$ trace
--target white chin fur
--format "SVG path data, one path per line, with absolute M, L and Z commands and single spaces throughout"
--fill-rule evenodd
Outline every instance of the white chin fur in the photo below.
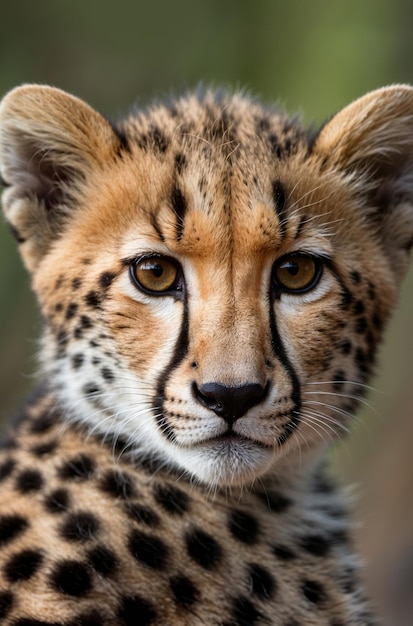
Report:
M 274 461 L 274 450 L 261 448 L 252 442 L 244 441 L 227 441 L 223 440 L 200 445 L 192 449 L 179 448 L 174 447 L 172 455 L 173 461 L 188 472 L 196 480 L 210 486 L 239 486 L 251 484 L 258 477 L 267 472 Z

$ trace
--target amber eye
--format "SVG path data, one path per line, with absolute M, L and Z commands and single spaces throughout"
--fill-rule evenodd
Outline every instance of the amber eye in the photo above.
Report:
M 180 271 L 176 262 L 169 258 L 157 256 L 138 259 L 130 268 L 131 276 L 135 284 L 144 291 L 154 294 L 162 295 L 168 292 L 180 289 L 179 281 L 180 275 Z
M 311 290 L 318 282 L 321 276 L 322 270 L 322 261 L 318 258 L 307 254 L 299 253 L 286 256 L 279 260 L 275 265 L 273 269 L 273 282 L 276 289 L 282 291 L 293 293 L 300 293 Z

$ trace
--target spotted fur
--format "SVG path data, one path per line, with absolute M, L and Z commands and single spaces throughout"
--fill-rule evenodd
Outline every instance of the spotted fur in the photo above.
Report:
M 209 625 L 224 626 L 371 626 L 378 623 L 364 598 L 344 500 L 326 477 L 321 458 L 328 443 L 347 431 L 374 364 L 377 345 L 391 311 L 413 240 L 413 89 L 397 85 L 368 94 L 333 117 L 318 133 L 310 133 L 295 120 L 241 95 L 205 91 L 134 113 L 115 126 L 80 100 L 50 87 L 24 86 L 5 96 L 0 109 L 0 156 L 4 213 L 31 276 L 45 321 L 41 353 L 41 386 L 3 441 L 0 457 L 0 621 L 9 626 Z

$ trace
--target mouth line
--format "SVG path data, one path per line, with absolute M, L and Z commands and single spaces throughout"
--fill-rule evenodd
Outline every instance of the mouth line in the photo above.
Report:
M 271 449 L 274 447 L 257 440 L 247 437 L 242 436 L 235 432 L 231 431 L 227 431 L 221 435 L 204 440 L 199 442 L 196 446 L 202 446 L 206 445 L 210 446 L 219 445 L 241 445 L 246 444 L 253 445 L 262 449 Z

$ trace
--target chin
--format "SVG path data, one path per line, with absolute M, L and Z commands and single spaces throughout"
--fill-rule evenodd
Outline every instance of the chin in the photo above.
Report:
M 184 449 L 179 451 L 174 460 L 193 477 L 196 481 L 212 487 L 238 487 L 251 485 L 259 477 L 265 474 L 273 466 L 275 459 L 274 450 L 251 441 L 238 439 L 225 438 L 202 443 L 191 449 Z

